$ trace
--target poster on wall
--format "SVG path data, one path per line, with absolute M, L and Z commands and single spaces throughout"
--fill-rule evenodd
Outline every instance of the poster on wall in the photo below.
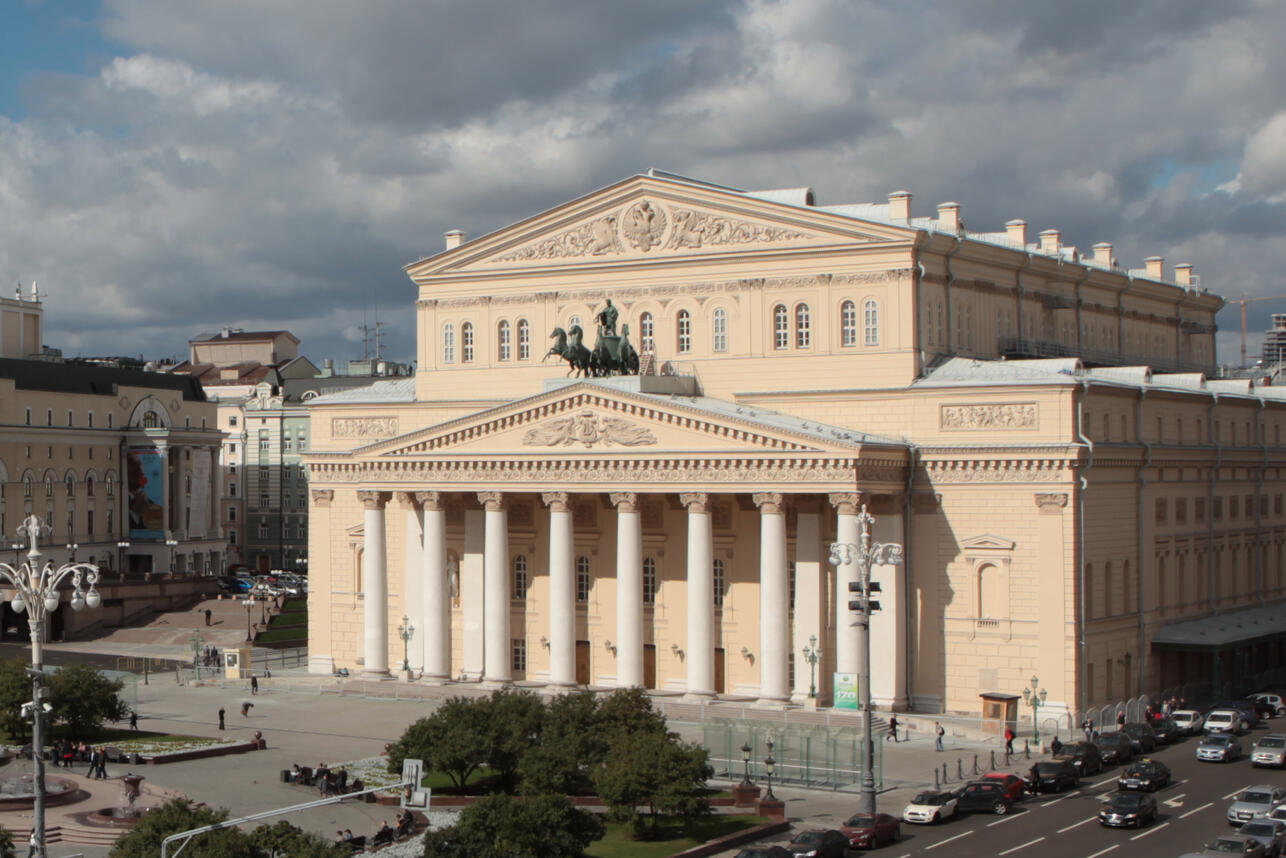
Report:
M 193 452 L 192 460 L 191 487 L 189 498 L 187 530 L 188 537 L 194 539 L 204 538 L 206 534 L 209 509 L 208 501 L 211 475 L 211 456 L 208 450 L 200 449 Z
M 162 452 L 155 448 L 130 448 L 127 452 L 129 533 L 135 539 L 164 539 L 164 460 Z
M 833 698 L 833 708 L 855 710 L 859 709 L 858 680 L 857 674 L 849 673 L 833 673 L 833 680 L 834 693 Z

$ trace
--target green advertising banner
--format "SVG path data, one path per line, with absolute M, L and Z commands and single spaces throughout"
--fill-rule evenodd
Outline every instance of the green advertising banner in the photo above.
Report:
M 855 710 L 859 709 L 858 680 L 857 674 L 849 673 L 833 673 L 833 680 L 834 693 L 833 698 L 833 708 Z

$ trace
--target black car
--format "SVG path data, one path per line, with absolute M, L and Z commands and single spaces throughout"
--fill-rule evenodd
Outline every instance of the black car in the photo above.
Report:
M 1105 802 L 1099 812 L 1099 820 L 1102 825 L 1112 827 L 1139 827 L 1150 822 L 1155 822 L 1157 815 L 1157 803 L 1151 796 L 1133 793 L 1119 793 Z
M 1171 744 L 1180 740 L 1186 736 L 1186 731 L 1174 719 L 1167 716 L 1153 718 L 1150 725 L 1158 742 L 1162 744 Z
M 1123 771 L 1118 779 L 1118 788 L 1122 790 L 1141 790 L 1152 792 L 1170 784 L 1172 777 L 1170 770 L 1165 764 L 1148 758 L 1144 758 L 1132 764 Z
M 1139 723 L 1129 723 L 1124 726 L 1123 731 L 1130 738 L 1133 750 L 1136 754 L 1149 753 L 1155 750 L 1157 746 L 1157 741 L 1154 733 L 1150 725 Z
M 1096 744 L 1099 748 L 1101 757 L 1104 764 L 1116 764 L 1128 762 L 1134 758 L 1133 747 L 1129 736 L 1120 731 L 1111 731 L 1099 734 Z
M 840 831 L 818 829 L 800 832 L 786 847 L 793 856 L 814 858 L 844 858 L 850 839 Z
M 1054 759 L 1056 760 L 1038 762 L 1032 768 L 1029 778 L 1029 784 L 1032 791 L 1038 793 L 1051 792 L 1060 792 L 1077 786 L 1079 782 L 1079 777 L 1070 761 L 1066 759 Z
M 744 848 L 737 853 L 736 858 L 794 858 L 794 854 L 784 847 L 775 845 L 757 845 Z
M 1246 702 L 1250 703 L 1257 717 L 1262 720 L 1272 718 L 1277 715 L 1277 707 L 1263 696 L 1247 698 Z
M 1092 742 L 1080 741 L 1063 745 L 1056 759 L 1068 758 L 1075 768 L 1078 776 L 1101 772 L 1103 767 L 1103 761 L 1099 746 Z
M 997 780 L 970 782 L 957 791 L 957 813 L 984 812 L 1004 815 L 1012 808 L 1013 802 L 1005 785 Z

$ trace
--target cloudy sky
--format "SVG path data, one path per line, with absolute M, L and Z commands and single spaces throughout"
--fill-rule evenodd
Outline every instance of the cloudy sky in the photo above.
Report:
M 1130 268 L 1150 254 L 1193 263 L 1206 286 L 1229 297 L 1286 294 L 1286 50 L 1286 5 L 1277 0 L 779 0 L 647 0 L 466 0 L 11 0 L 0 14 L 0 281 L 38 281 L 46 297 L 46 342 L 70 354 L 185 355 L 189 337 L 222 326 L 291 328 L 314 359 L 359 357 L 362 314 L 387 322 L 389 357 L 412 358 L 412 290 L 402 265 L 440 249 L 447 228 L 477 235 L 652 166 L 744 188 L 811 185 L 822 204 L 880 200 L 899 187 L 914 193 L 913 214 L 930 215 L 938 201 L 958 200 L 970 229 L 992 230 L 1016 216 L 1082 247 L 1106 239 Z M 1221 313 L 1220 358 L 1236 359 L 1239 316 L 1234 306 Z M 1251 331 L 1261 331 L 1285 300 L 1250 305 Z

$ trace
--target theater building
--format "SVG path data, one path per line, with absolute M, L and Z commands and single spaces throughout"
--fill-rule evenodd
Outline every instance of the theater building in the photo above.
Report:
M 730 695 L 777 707 L 806 700 L 812 679 L 804 647 L 823 650 L 815 677 L 822 706 L 832 701 L 832 675 L 856 672 L 859 642 L 846 601 L 856 564 L 830 564 L 831 542 L 857 542 L 863 506 L 874 517 L 873 538 L 904 545 L 904 563 L 873 568 L 883 607 L 872 621 L 873 700 L 886 708 L 978 712 L 980 693 L 1017 693 L 1037 674 L 1051 715 L 1159 689 L 1197 674 L 1217 682 L 1281 662 L 1279 637 L 1235 633 L 1211 647 L 1186 623 L 1216 616 L 1227 626 L 1284 597 L 1281 433 L 1286 401 L 1277 389 L 1213 379 L 1216 296 L 1201 288 L 1190 267 L 1150 257 L 1137 271 L 1120 266 L 1106 242 L 1085 253 L 1015 219 L 996 232 L 966 231 L 959 204 L 942 203 L 931 218 L 914 217 L 905 191 L 874 204 L 819 205 L 809 189 L 747 192 L 650 170 L 475 240 L 448 232 L 445 251 L 406 266 L 416 290 L 418 375 L 318 397 L 310 402 L 310 656 L 313 670 L 401 676 L 403 618 L 416 629 L 405 649 L 416 681 L 650 687 L 703 699 Z M 550 350 L 562 334 L 593 349 L 608 298 L 639 357 L 640 374 L 580 379 Z

